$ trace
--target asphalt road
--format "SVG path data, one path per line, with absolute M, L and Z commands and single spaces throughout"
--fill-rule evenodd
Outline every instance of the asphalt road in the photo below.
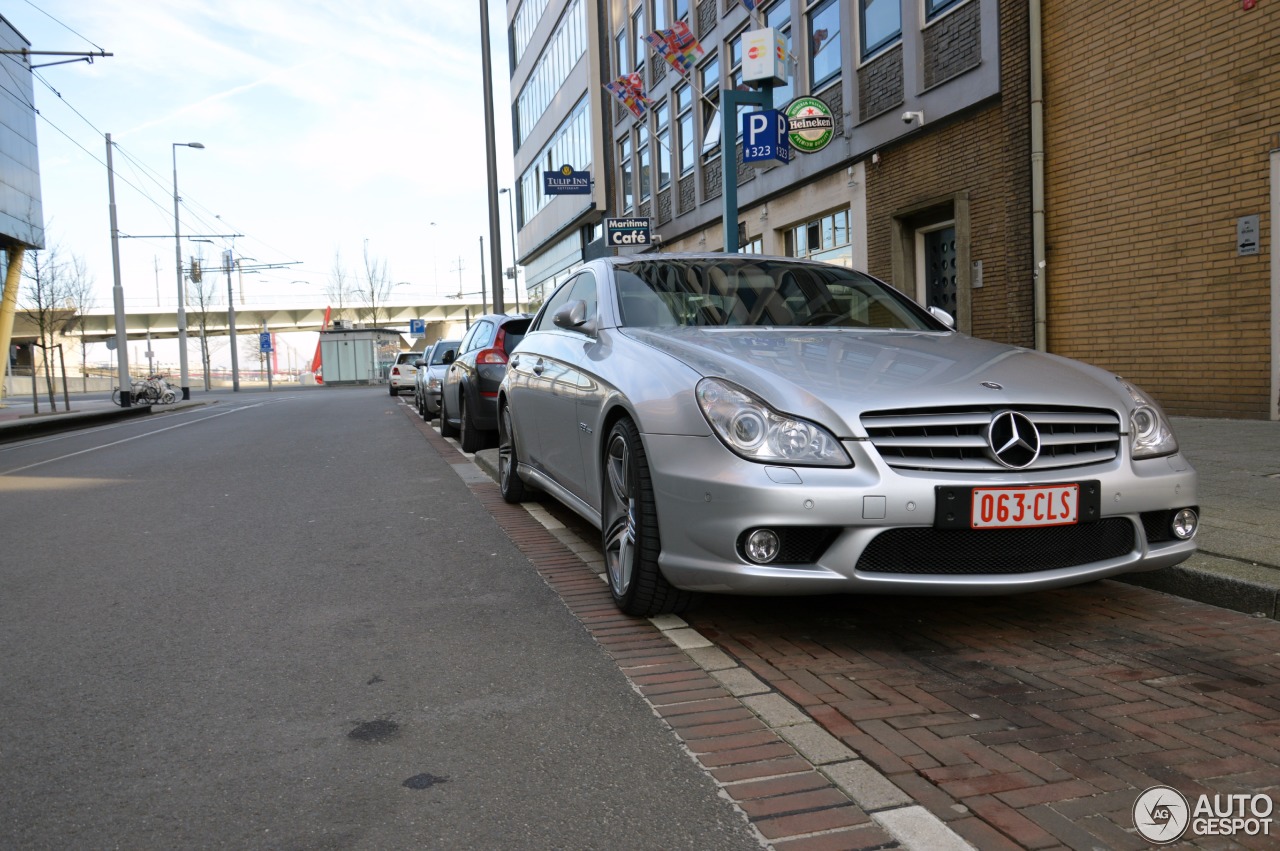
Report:
M 0 648 L 0 848 L 460 848 L 757 849 L 757 837 L 473 497 L 454 469 L 433 451 L 381 388 L 224 395 L 212 405 L 0 447 Z

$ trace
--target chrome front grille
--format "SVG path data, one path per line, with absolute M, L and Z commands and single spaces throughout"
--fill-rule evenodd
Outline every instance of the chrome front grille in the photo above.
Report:
M 861 421 L 877 451 L 891 467 L 903 469 L 968 472 L 1007 472 L 1008 468 L 995 459 L 987 435 L 993 417 L 1002 412 L 1013 410 L 1029 419 L 1040 435 L 1040 452 L 1035 461 L 1023 470 L 1034 471 L 1078 467 L 1110 461 L 1118 455 L 1121 436 L 1120 420 L 1114 412 L 1105 410 L 1039 406 L 1035 408 L 939 408 L 875 412 L 862 415 Z

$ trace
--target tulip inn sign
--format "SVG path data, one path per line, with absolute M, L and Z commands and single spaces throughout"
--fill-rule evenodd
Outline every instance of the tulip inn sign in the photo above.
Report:
M 590 173 L 586 171 L 577 171 L 567 164 L 554 171 L 543 171 L 543 190 L 545 195 L 591 194 L 591 180 Z

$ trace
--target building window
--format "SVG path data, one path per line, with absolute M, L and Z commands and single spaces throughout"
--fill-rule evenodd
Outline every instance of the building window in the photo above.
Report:
M 654 24 L 654 31 L 667 28 L 667 4 L 670 0 L 655 0 L 653 8 Z
M 786 252 L 788 256 L 806 258 L 852 268 L 852 249 L 849 228 L 849 211 L 840 210 L 790 229 L 786 234 Z
M 646 43 L 644 39 L 645 34 L 644 23 L 644 10 L 642 6 L 633 13 L 631 21 L 632 35 L 634 42 L 634 48 L 633 65 L 635 70 L 640 70 L 643 64 L 643 59 L 645 52 Z
M 627 71 L 627 58 L 626 56 L 627 44 L 625 28 L 617 33 L 615 40 L 615 79 L 624 75 Z
M 746 254 L 754 254 L 758 255 L 763 254 L 763 240 L 762 236 L 757 236 L 745 241 L 739 248 L 739 253 Z
M 680 147 L 679 168 L 682 176 L 691 172 L 695 165 L 695 131 L 692 107 L 693 103 L 692 92 L 689 86 L 685 85 L 676 89 L 674 93 L 675 104 L 677 113 L 678 135 L 678 142 Z
M 861 57 L 865 60 L 882 49 L 898 41 L 901 36 L 901 10 L 899 0 L 859 0 L 860 45 Z
M 835 0 L 824 0 L 813 7 L 808 16 L 808 30 L 810 57 L 809 64 L 811 90 L 816 91 L 825 84 L 838 77 L 841 71 L 840 5 Z
M 703 95 L 702 106 L 702 127 L 705 134 L 702 147 L 702 155 L 708 159 L 717 156 L 721 137 L 720 126 L 719 96 L 720 88 L 720 72 L 719 59 L 716 54 L 712 54 L 698 70 Z
M 790 0 L 781 0 L 769 8 L 766 14 L 766 26 L 782 34 L 787 52 L 786 66 L 787 70 L 787 80 L 784 84 L 774 87 L 773 94 L 775 108 L 781 108 L 794 98 L 793 61 L 791 39 L 791 7 Z
M 658 148 L 657 152 L 658 162 L 658 189 L 664 189 L 670 184 L 672 164 L 670 113 L 668 102 L 664 100 L 656 106 L 654 110 Z
M 650 199 L 652 186 L 651 159 L 651 149 L 649 133 L 647 123 L 641 122 L 637 128 L 637 137 L 636 158 L 638 167 L 637 174 L 640 201 L 645 202 Z
M 526 0 L 520 6 L 513 21 L 510 32 L 512 59 L 512 69 L 521 61 L 540 20 L 547 6 L 547 0 Z
M 689 15 L 689 0 L 674 0 L 673 8 L 674 10 L 674 20 L 687 20 Z
M 925 0 L 924 6 L 925 8 L 926 21 L 930 21 L 937 17 L 954 6 L 958 5 L 964 0 Z
M 620 185 L 622 195 L 621 202 L 622 213 L 632 213 L 635 205 L 633 171 L 633 167 L 631 155 L 631 142 L 629 135 L 619 143 Z

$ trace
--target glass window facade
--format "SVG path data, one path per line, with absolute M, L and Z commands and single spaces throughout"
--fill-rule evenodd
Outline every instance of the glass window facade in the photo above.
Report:
M 520 223 L 526 223 L 552 200 L 543 194 L 542 171 L 552 171 L 567 163 L 578 170 L 589 170 L 593 160 L 590 130 L 591 117 L 588 99 L 584 95 L 534 161 L 520 176 L 519 185 Z
M 521 61 L 540 20 L 546 9 L 549 0 L 525 0 L 517 11 L 512 23 L 510 31 L 510 39 L 512 56 L 511 63 L 513 68 Z
M 583 0 L 573 0 L 517 99 L 515 132 L 517 147 L 522 143 L 547 109 L 556 93 L 584 53 L 586 44 L 586 25 Z

